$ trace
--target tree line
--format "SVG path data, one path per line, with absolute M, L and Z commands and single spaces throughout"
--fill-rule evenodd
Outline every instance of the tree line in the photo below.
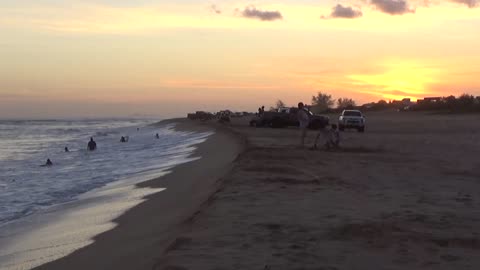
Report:
M 346 109 L 359 109 L 365 111 L 375 111 L 391 109 L 405 111 L 435 111 L 458 112 L 480 112 L 480 96 L 475 97 L 475 96 L 466 93 L 456 97 L 452 95 L 445 97 L 440 97 L 420 99 L 415 103 L 409 102 L 409 100 L 397 101 L 392 101 L 380 100 L 377 102 L 372 102 L 358 106 L 355 101 L 351 98 L 346 97 L 335 99 L 330 94 L 323 92 L 318 92 L 316 95 L 312 96 L 311 105 L 307 107 L 314 113 L 326 113 L 340 111 Z M 274 110 L 288 106 L 281 100 L 277 100 L 274 106 L 269 109 Z
M 349 98 L 339 98 L 335 100 L 331 95 L 322 92 L 318 92 L 317 95 L 312 97 L 311 104 L 309 107 L 313 112 L 317 112 L 319 113 L 328 111 L 334 108 L 335 104 L 337 105 L 336 108 L 344 109 L 351 108 L 356 108 L 356 103 L 353 99 Z M 279 99 L 276 101 L 274 106 L 270 107 L 270 110 L 273 111 L 277 110 L 281 108 L 287 107 L 286 103 Z

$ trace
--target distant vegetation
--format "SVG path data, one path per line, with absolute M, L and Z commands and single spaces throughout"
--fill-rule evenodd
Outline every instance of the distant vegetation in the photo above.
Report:
M 452 95 L 445 97 L 429 97 L 422 99 L 420 99 L 416 102 L 411 102 L 410 99 L 406 98 L 402 100 L 390 101 L 382 100 L 365 104 L 358 106 L 352 98 L 345 97 L 334 100 L 331 95 L 325 92 L 319 92 L 314 96 L 312 97 L 311 104 L 309 107 L 312 112 L 317 113 L 339 112 L 345 109 L 359 109 L 363 111 L 377 111 L 386 110 L 411 111 L 431 111 L 451 113 L 472 112 L 480 112 L 480 96 L 475 97 L 475 96 L 466 93 L 456 97 Z M 272 110 L 288 106 L 281 100 L 277 100 L 276 105 L 270 109 Z
M 466 93 L 456 97 L 452 95 L 447 97 L 427 98 L 422 100 L 418 100 L 416 104 L 411 107 L 412 110 L 419 111 L 434 111 L 457 112 L 480 112 L 480 96 L 475 97 L 472 95 Z
M 270 111 L 276 111 L 276 110 L 284 107 L 288 107 L 287 106 L 283 101 L 279 99 L 280 100 L 276 100 L 278 101 L 276 102 L 274 107 L 270 107 Z
M 327 111 L 332 108 L 334 104 L 334 100 L 333 100 L 331 95 L 325 93 L 319 92 L 318 91 L 317 95 L 312 97 L 312 100 L 311 111 L 315 113 L 321 113 Z
M 366 110 L 378 110 L 393 109 L 403 111 L 430 111 L 454 113 L 469 112 L 480 112 L 480 96 L 476 97 L 469 94 L 463 94 L 457 97 L 452 95 L 445 97 L 430 97 L 417 100 L 417 102 L 410 102 L 408 98 L 401 101 L 395 101 L 387 102 L 382 100 L 376 103 L 370 103 L 362 105 L 360 108 Z
M 339 98 L 337 101 L 337 108 L 344 109 L 354 108 L 356 105 L 356 103 L 353 99 L 349 98 Z

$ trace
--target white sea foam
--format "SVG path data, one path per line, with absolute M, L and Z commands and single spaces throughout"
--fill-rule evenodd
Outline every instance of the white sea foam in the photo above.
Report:
M 187 161 L 189 155 L 193 150 L 194 145 L 204 140 L 209 133 L 198 133 L 176 132 L 169 126 L 160 127 L 147 125 L 149 121 L 139 120 L 111 120 L 91 121 L 0 121 L 0 225 L 31 214 L 54 205 L 74 200 L 78 195 L 111 182 L 127 178 L 139 177 L 143 179 L 147 177 L 151 178 L 165 169 Z M 87 151 L 86 144 L 92 135 L 98 144 L 98 151 Z M 50 167 L 41 167 L 49 157 L 54 165 Z M 129 140 L 126 144 L 120 142 L 121 136 L 129 136 Z M 64 147 L 68 147 L 70 152 L 64 152 Z M 160 139 L 154 138 L 158 132 Z
M 172 126 L 149 125 L 152 121 L 136 120 L 110 120 L 90 121 L 0 121 L 0 269 L 29 269 L 67 255 L 91 243 L 94 236 L 117 226 L 111 221 L 127 210 L 142 202 L 145 196 L 162 191 L 165 189 L 137 188 L 133 184 L 165 175 L 171 167 L 196 159 L 191 156 L 196 144 L 203 142 L 211 133 L 176 132 Z M 85 149 L 90 136 L 94 137 L 99 148 L 91 153 Z M 55 164 L 50 167 L 41 167 L 48 157 Z M 125 144 L 120 142 L 120 136 L 129 136 L 129 141 Z M 63 152 L 66 145 L 71 152 Z

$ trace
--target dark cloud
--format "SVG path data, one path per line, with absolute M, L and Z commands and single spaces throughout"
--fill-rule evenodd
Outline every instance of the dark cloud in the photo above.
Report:
M 213 4 L 209 6 L 209 10 L 213 13 L 217 14 L 221 14 L 223 12 L 214 4 Z
M 332 8 L 332 12 L 329 17 L 323 16 L 321 16 L 322 19 L 335 18 L 346 18 L 351 19 L 356 18 L 364 16 L 363 15 L 362 11 L 358 10 L 353 9 L 355 8 L 343 6 L 341 4 L 337 4 L 336 6 Z
M 453 2 L 467 5 L 470 8 L 474 8 L 478 6 L 479 6 L 480 2 L 479 0 L 450 0 Z
M 246 18 L 258 19 L 264 21 L 270 21 L 279 20 L 283 19 L 283 18 L 282 14 L 278 11 L 264 11 L 256 9 L 256 7 L 252 6 L 248 7 L 246 7 L 241 13 L 242 16 Z
M 408 13 L 415 13 L 415 10 L 410 8 L 409 4 L 404 0 L 372 0 L 371 3 L 378 9 L 385 13 L 392 15 L 402 15 Z

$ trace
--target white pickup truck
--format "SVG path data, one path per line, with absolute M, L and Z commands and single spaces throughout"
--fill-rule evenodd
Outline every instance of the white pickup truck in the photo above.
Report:
M 340 131 L 344 131 L 346 129 L 357 129 L 359 133 L 360 132 L 364 132 L 366 123 L 365 118 L 361 112 L 357 110 L 344 110 L 340 116 L 338 122 Z

